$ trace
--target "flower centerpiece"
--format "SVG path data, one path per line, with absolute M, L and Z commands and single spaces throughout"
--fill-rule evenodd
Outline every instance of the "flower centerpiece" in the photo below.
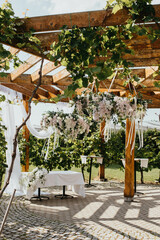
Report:
M 45 169 L 41 167 L 36 167 L 30 174 L 29 176 L 28 189 L 33 192 L 36 190 L 37 186 L 38 183 L 43 184 L 44 184 L 46 180 L 46 176 L 48 173 L 49 172 Z

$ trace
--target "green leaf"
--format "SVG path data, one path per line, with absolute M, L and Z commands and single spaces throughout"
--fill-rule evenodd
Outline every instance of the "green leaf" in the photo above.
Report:
M 96 73 L 100 73 L 102 69 L 102 67 L 98 66 L 97 67 L 91 68 L 90 69 L 92 72 L 96 74 Z
M 122 6 L 124 5 L 117 4 L 113 7 L 112 13 L 115 14 L 124 7 Z
M 83 87 L 87 88 L 85 87 L 88 87 L 88 79 L 87 78 L 84 78 L 82 79 Z
M 68 64 L 66 60 L 64 58 L 61 62 L 62 67 L 63 66 L 67 66 Z
M 77 81 L 78 83 L 78 85 L 81 89 L 83 86 L 83 84 L 82 79 L 78 79 Z

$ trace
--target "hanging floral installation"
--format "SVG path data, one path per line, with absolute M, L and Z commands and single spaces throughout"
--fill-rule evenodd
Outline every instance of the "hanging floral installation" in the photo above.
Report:
M 78 134 L 88 134 L 89 130 L 89 125 L 88 120 L 76 114 L 68 114 L 61 112 L 54 112 L 48 111 L 43 117 L 41 121 L 41 128 L 45 129 L 49 127 L 52 127 L 58 135 L 64 135 L 68 140 L 68 138 L 75 139 L 77 138 Z
M 72 114 L 68 114 L 61 112 L 52 112 L 50 111 L 43 115 L 41 122 L 41 126 L 44 130 L 44 128 L 53 127 L 55 134 L 55 143 L 57 140 L 57 136 L 64 135 L 68 139 L 76 139 L 79 134 L 88 134 L 90 126 L 95 122 L 99 124 L 103 121 L 105 121 L 105 126 L 103 130 L 104 139 L 107 143 L 111 135 L 111 129 L 110 124 L 112 120 L 115 123 L 122 122 L 128 118 L 131 120 L 131 124 L 132 126 L 130 132 L 130 139 L 133 133 L 134 120 L 137 120 L 139 124 L 138 130 L 140 143 L 140 147 L 144 146 L 143 145 L 143 136 L 142 121 L 145 115 L 147 108 L 147 102 L 141 99 L 135 98 L 137 97 L 131 98 L 123 97 L 116 96 L 107 92 L 101 93 L 95 93 L 91 92 L 87 93 L 77 95 L 70 103 L 72 107 L 74 104 L 74 110 Z
M 84 119 L 87 116 L 91 118 L 96 122 L 99 124 L 103 121 L 105 121 L 105 126 L 103 130 L 104 139 L 107 143 L 111 135 L 111 131 L 110 124 L 112 120 L 116 125 L 116 123 L 121 122 L 127 119 L 128 118 L 131 120 L 132 124 L 130 135 L 132 137 L 133 132 L 134 120 L 137 120 L 139 124 L 138 131 L 139 133 L 140 147 L 143 147 L 143 136 L 142 121 L 146 113 L 147 107 L 147 102 L 144 100 L 136 98 L 137 97 L 132 98 L 122 97 L 116 96 L 107 92 L 101 93 L 90 93 L 92 92 L 80 95 L 77 95 L 73 100 L 72 104 L 76 105 L 75 106 L 74 112 L 78 115 L 82 116 Z
M 78 95 L 74 98 L 72 102 L 75 106 L 75 113 L 85 118 L 87 116 L 92 117 L 95 122 L 100 123 L 104 120 L 113 120 L 114 122 L 115 116 L 119 122 L 120 121 L 127 119 L 125 118 L 133 119 L 131 118 L 138 119 L 142 119 L 145 115 L 147 108 L 147 102 L 143 100 L 135 98 L 131 98 L 131 99 L 124 97 L 122 98 L 106 92 L 102 93 L 90 93 L 79 95 Z

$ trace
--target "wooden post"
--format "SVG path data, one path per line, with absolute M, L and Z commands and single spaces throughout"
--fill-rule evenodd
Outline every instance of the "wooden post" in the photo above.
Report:
M 0 234 L 1 236 L 2 232 L 4 226 L 9 212 L 13 199 L 15 195 L 16 190 L 15 188 L 11 197 L 7 208 L 2 222 L 0 229 Z
M 29 147 L 30 146 L 26 145 L 26 158 L 25 165 L 22 166 L 22 171 L 24 172 L 28 172 L 29 170 Z M 23 136 L 26 140 L 26 143 L 29 143 L 29 131 L 26 125 L 23 127 Z M 26 111 L 28 114 L 28 102 L 29 98 L 25 96 L 22 98 L 24 99 L 23 103 Z
M 125 181 L 124 196 L 124 200 L 127 201 L 132 201 L 134 196 L 134 148 L 131 152 L 132 144 L 134 143 L 135 129 L 135 121 L 133 127 L 133 131 L 130 137 L 130 135 L 129 135 L 131 127 L 131 121 L 128 119 L 126 119 L 126 141 L 125 158 Z M 131 138 L 131 142 L 130 140 L 129 138 Z M 128 147 L 127 145 L 128 142 Z M 129 139 L 129 143 L 128 141 Z
M 104 181 L 105 179 L 105 165 L 104 164 L 100 164 L 99 169 L 99 180 Z M 100 126 L 100 135 L 103 142 L 104 142 L 104 133 L 105 121 L 103 121 Z

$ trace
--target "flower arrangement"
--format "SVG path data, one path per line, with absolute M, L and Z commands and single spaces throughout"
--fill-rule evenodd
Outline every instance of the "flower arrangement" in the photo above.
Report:
M 44 115 L 41 121 L 41 128 L 44 129 L 49 127 L 53 127 L 58 135 L 65 135 L 66 139 L 67 138 L 75 139 L 76 138 L 78 134 L 88 134 L 89 130 L 89 125 L 86 119 L 82 118 L 82 117 L 75 114 L 68 114 L 61 112 L 53 112 L 49 111 Z
M 89 93 L 76 96 L 73 100 L 73 104 L 75 105 L 75 112 L 79 115 L 83 117 L 87 116 L 92 117 L 95 122 L 101 123 L 104 119 L 105 121 L 112 120 L 116 117 L 117 117 L 119 121 L 124 120 L 127 118 L 133 119 L 131 118 L 140 118 L 144 117 L 145 113 L 146 113 L 147 105 L 146 101 L 141 101 L 143 100 L 133 98 L 131 99 L 124 97 L 124 98 L 105 92 L 103 93 L 99 93 L 97 94 L 93 93 Z
M 30 173 L 29 177 L 29 181 L 28 186 L 29 190 L 33 191 L 33 193 L 36 189 L 37 183 L 40 182 L 42 184 L 44 184 L 46 180 L 46 176 L 48 173 L 49 172 L 45 169 L 41 167 L 37 167 Z
M 65 135 L 66 138 L 74 139 L 77 138 L 78 134 L 88 134 L 90 126 L 95 122 L 99 124 L 103 121 L 105 121 L 105 126 L 103 130 L 104 139 L 107 143 L 111 135 L 111 130 L 110 125 L 111 119 L 115 123 L 119 121 L 121 122 L 129 118 L 133 122 L 134 118 L 139 120 L 141 124 L 142 129 L 142 120 L 145 115 L 147 107 L 146 101 L 140 99 L 134 98 L 129 99 L 125 97 L 123 98 L 106 92 L 102 93 L 94 93 L 90 92 L 88 93 L 84 93 L 81 95 L 77 95 L 70 104 L 74 106 L 74 110 L 72 114 L 66 114 L 62 112 L 47 112 L 43 117 L 41 121 L 41 127 L 44 128 L 53 127 L 55 130 L 55 143 L 56 141 L 57 135 Z

